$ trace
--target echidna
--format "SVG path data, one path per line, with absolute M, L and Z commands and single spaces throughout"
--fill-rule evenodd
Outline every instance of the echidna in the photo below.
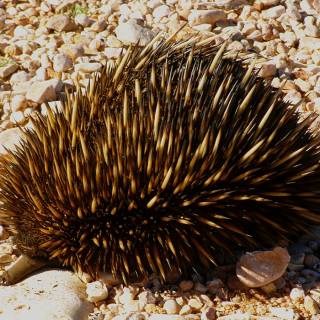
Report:
M 62 100 L 62 111 L 52 112 L 49 107 L 47 116 L 32 121 L 35 130 L 26 130 L 24 139 L 9 160 L 4 161 L 4 171 L 1 175 L 0 222 L 15 230 L 21 250 L 32 259 L 57 260 L 61 265 L 87 271 L 94 279 L 99 271 L 107 270 L 126 278 L 132 275 L 146 275 L 152 271 L 165 280 L 167 272 L 174 266 L 182 272 L 200 262 L 209 267 L 221 252 L 228 253 L 236 246 L 253 249 L 261 237 L 276 239 L 289 239 L 300 231 L 306 231 L 308 226 L 320 222 L 320 145 L 319 134 L 312 133 L 309 127 L 315 117 L 311 115 L 302 122 L 298 121 L 297 107 L 290 108 L 281 99 L 281 91 L 273 88 L 270 82 L 258 77 L 253 63 L 245 68 L 242 59 L 226 57 L 224 46 L 219 48 L 209 39 L 198 42 L 193 37 L 183 41 L 162 40 L 160 35 L 144 48 L 130 47 L 114 65 L 106 67 L 93 81 L 84 95 L 80 90 Z

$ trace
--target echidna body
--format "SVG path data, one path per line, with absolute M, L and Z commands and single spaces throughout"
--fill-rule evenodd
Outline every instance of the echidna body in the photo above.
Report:
M 195 266 L 199 261 L 208 267 L 221 252 L 228 253 L 236 246 L 253 249 L 261 237 L 276 239 L 287 239 L 320 221 L 320 139 L 309 130 L 313 115 L 299 123 L 296 108 L 289 108 L 280 98 L 281 91 L 271 87 L 270 82 L 257 77 L 252 65 L 246 68 L 239 59 L 226 58 L 223 49 L 214 47 L 210 41 L 196 42 L 195 38 L 176 43 L 163 39 L 153 48 L 157 39 L 144 48 L 129 48 L 114 66 L 105 69 L 91 84 L 85 95 L 79 91 L 62 101 L 63 111 L 52 112 L 48 107 L 48 115 L 33 122 L 35 130 L 25 130 L 25 138 L 9 160 L 4 161 L 5 173 L 1 174 L 0 220 L 18 233 L 20 247 L 27 255 L 37 259 L 57 260 L 62 266 L 73 266 L 95 277 L 100 270 L 107 270 L 126 278 L 132 275 L 145 275 L 153 271 L 164 279 L 173 265 L 183 273 L 188 265 Z

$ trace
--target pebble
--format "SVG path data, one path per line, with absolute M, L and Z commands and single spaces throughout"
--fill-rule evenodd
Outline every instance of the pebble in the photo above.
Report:
M 163 309 L 166 310 L 167 314 L 178 314 L 181 308 L 179 304 L 174 300 L 172 299 L 173 300 L 169 300 L 165 301 L 164 306 L 163 304 Z
M 26 95 L 27 99 L 37 103 L 42 103 L 45 101 L 51 101 L 56 100 L 56 94 L 55 90 L 51 84 L 47 81 L 39 82 L 37 81 L 32 84 Z
M 10 121 L 15 124 L 16 124 L 16 123 L 20 125 L 24 123 L 26 120 L 25 116 L 24 116 L 23 112 L 19 111 L 15 111 L 17 112 L 12 112 L 12 113 L 10 117 Z
M 67 16 L 63 14 L 57 14 L 59 15 L 54 15 L 48 19 L 48 20 L 45 26 L 46 28 L 55 30 L 56 31 L 60 32 L 64 31 L 67 32 L 72 30 L 74 26 L 74 24 L 71 19 Z
M 95 72 L 100 70 L 102 66 L 101 63 L 95 62 L 97 63 L 80 63 L 75 65 L 75 70 L 76 72 L 80 71 L 86 73 L 90 73 Z
M 188 18 L 188 22 L 191 27 L 197 25 L 205 24 L 209 24 L 214 25 L 217 21 L 226 20 L 226 13 L 222 10 L 198 10 L 191 13 Z
M 303 288 L 293 288 L 290 293 L 290 298 L 295 301 L 300 301 L 304 299 L 305 298 L 305 294 Z
M 259 287 L 271 282 L 281 277 L 284 272 L 285 271 L 290 260 L 290 256 L 286 250 L 280 247 L 278 247 L 271 251 L 259 251 L 248 253 L 242 256 L 237 264 L 236 273 L 241 282 L 250 287 Z
M 315 315 L 320 313 L 319 307 L 318 306 L 316 302 L 311 297 L 307 295 L 304 299 L 304 304 L 306 311 L 310 313 L 311 315 Z
M 53 64 L 53 67 L 54 71 L 59 72 L 61 72 L 66 71 L 72 67 L 72 62 L 69 56 L 63 53 L 60 53 L 54 56 Z
M 96 281 L 94 282 L 88 283 L 87 286 L 86 292 L 88 296 L 88 301 L 93 302 L 97 302 L 106 299 L 108 296 L 108 290 L 105 284 L 101 281 Z
M 12 64 L 8 64 L 7 66 L 1 67 L 0 68 L 0 78 L 5 78 L 13 73 L 18 69 L 18 65 L 14 63 Z
M 123 23 L 118 26 L 115 30 L 115 32 L 117 36 L 117 38 L 125 44 L 139 43 L 140 47 L 145 45 L 149 42 L 155 37 L 155 33 L 147 28 L 141 26 L 137 24 L 129 23 L 130 22 L 126 23 Z

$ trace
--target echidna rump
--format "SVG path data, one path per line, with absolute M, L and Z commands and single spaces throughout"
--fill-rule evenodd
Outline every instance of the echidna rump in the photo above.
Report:
M 253 249 L 261 237 L 276 239 L 289 239 L 300 231 L 306 231 L 309 226 L 320 222 L 320 137 L 308 128 L 316 116 L 312 115 L 302 122 L 298 121 L 297 107 L 289 108 L 287 103 L 281 101 L 281 89 L 275 90 L 268 81 L 257 77 L 253 62 L 246 68 L 240 58 L 227 57 L 223 47 L 214 46 L 211 39 L 198 42 L 193 38 L 178 42 L 161 39 L 160 34 L 148 46 L 129 48 L 114 65 L 108 65 L 91 83 L 85 95 L 79 90 L 62 100 L 62 111 L 57 110 L 53 113 L 49 107 L 47 116 L 32 120 L 35 130 L 25 129 L 25 138 L 9 160 L 5 160 L 0 183 L 0 222 L 14 230 L 21 250 L 32 259 L 57 260 L 61 265 L 87 271 L 94 279 L 99 271 L 107 270 L 126 278 L 132 275 L 146 275 L 152 271 L 165 280 L 167 272 L 174 266 L 183 273 L 188 266 L 195 266 L 199 261 L 208 267 L 221 252 L 228 253 L 236 246 Z

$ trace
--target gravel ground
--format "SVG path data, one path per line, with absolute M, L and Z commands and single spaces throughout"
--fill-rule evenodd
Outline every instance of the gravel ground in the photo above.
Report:
M 43 101 L 49 101 L 50 106 L 59 105 L 58 96 L 78 86 L 85 88 L 93 74 L 101 69 L 109 60 L 116 59 L 124 46 L 139 41 L 142 46 L 149 41 L 160 31 L 167 27 L 169 35 L 185 25 L 178 37 L 185 37 L 197 33 L 201 39 L 216 36 L 217 44 L 228 39 L 228 49 L 238 52 L 256 52 L 260 54 L 256 66 L 261 77 L 273 77 L 273 85 L 278 88 L 285 79 L 284 99 L 293 104 L 300 102 L 299 111 L 320 113 L 320 4 L 318 0 L 287 1 L 273 0 L 218 0 L 211 2 L 189 0 L 91 1 L 30 0 L 25 2 L 0 0 L 0 142 L 16 141 L 18 134 L 15 127 L 29 125 L 29 119 L 38 112 L 47 113 Z M 298 242 L 288 247 L 288 260 L 275 267 L 283 253 L 263 258 L 271 263 L 270 272 L 277 271 L 278 277 L 271 283 L 267 281 L 251 288 L 239 280 L 238 266 L 232 262 L 221 267 L 220 271 L 210 271 L 199 268 L 199 275 L 191 274 L 189 278 L 183 278 L 173 271 L 171 285 L 162 286 L 157 278 L 138 281 L 127 287 L 112 285 L 106 280 L 104 288 L 94 283 L 89 285 L 86 291 L 96 305 L 96 314 L 89 315 L 89 319 L 147 319 L 151 320 L 162 319 L 202 319 L 320 319 L 320 241 L 310 236 L 302 236 Z M 8 243 L 0 246 L 0 263 L 4 267 L 17 259 L 14 249 Z M 251 255 L 247 260 L 249 270 L 260 272 Z M 6 239 L 9 235 L 0 226 L 0 239 Z M 318 130 L 319 125 L 315 121 L 313 129 Z

